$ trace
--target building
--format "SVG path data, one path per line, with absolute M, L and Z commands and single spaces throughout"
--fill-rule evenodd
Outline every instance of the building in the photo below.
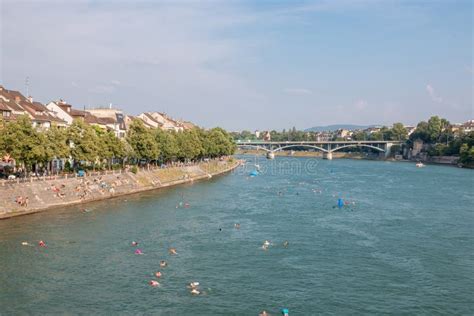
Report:
M 25 97 L 18 91 L 6 89 L 0 85 L 0 117 L 4 120 L 8 121 L 15 120 L 20 116 L 25 115 L 30 118 L 34 127 L 41 129 L 47 129 L 54 125 L 60 127 L 70 126 L 74 120 L 80 120 L 86 123 L 100 128 L 106 130 L 113 131 L 117 138 L 125 138 L 129 126 L 133 119 L 137 118 L 142 120 L 147 127 L 152 128 L 158 128 L 168 131 L 181 131 L 195 128 L 194 124 L 188 121 L 176 120 L 160 112 L 149 112 L 140 114 L 137 117 L 125 115 L 121 110 L 115 109 L 111 106 L 107 108 L 97 108 L 85 110 L 79 110 L 74 108 L 64 100 L 52 101 L 45 105 L 35 101 L 30 97 Z
M 191 129 L 195 127 L 195 125 L 188 121 L 184 121 L 176 120 L 170 117 L 164 113 L 156 112 L 146 112 L 136 116 L 144 122 L 146 127 L 153 128 L 159 128 L 166 131 L 177 131 L 175 132 Z
M 271 141 L 271 133 L 268 131 L 267 131 L 263 133 L 263 140 L 266 141 Z
M 338 131 L 337 129 L 336 136 L 337 138 L 348 139 L 351 137 L 352 133 L 350 130 L 344 129 L 339 129 Z
M 31 96 L 27 98 L 18 91 L 5 89 L 3 86 L 0 86 L 0 105 L 2 117 L 8 120 L 14 120 L 19 116 L 26 115 L 31 119 L 33 127 L 44 129 L 48 129 L 54 124 L 57 126 L 62 127 L 66 126 L 66 122 L 52 112 L 45 106 L 39 102 L 35 102 Z
M 12 110 L 8 106 L 6 101 L 0 98 L 0 118 L 7 121 L 11 120 L 15 117 L 12 114 Z
M 469 133 L 474 131 L 474 120 L 470 120 L 464 123 L 460 126 L 460 130 L 462 130 L 464 134 L 465 133 Z
M 109 130 L 113 131 L 116 137 L 120 139 L 124 139 L 126 135 L 126 131 L 125 116 L 121 110 L 115 109 L 110 106 L 109 108 L 104 108 L 88 109 L 89 113 L 99 119 L 95 123 L 101 126 L 105 126 Z

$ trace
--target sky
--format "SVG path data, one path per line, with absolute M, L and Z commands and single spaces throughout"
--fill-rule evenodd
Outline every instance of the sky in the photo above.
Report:
M 55 1 L 0 0 L 0 83 L 8 89 L 19 90 L 26 94 L 26 77 L 30 96 L 43 103 L 61 98 L 78 108 L 111 105 L 133 115 L 146 111 L 160 111 L 179 119 L 190 120 L 203 127 L 220 126 L 229 130 L 281 129 L 295 127 L 299 129 L 332 124 L 390 124 L 400 122 L 411 125 L 437 114 L 455 123 L 473 119 L 473 2 L 452 0 L 440 1 L 331 0 L 299 1 L 114 1 L 110 0 L 94 1 L 71 0 Z

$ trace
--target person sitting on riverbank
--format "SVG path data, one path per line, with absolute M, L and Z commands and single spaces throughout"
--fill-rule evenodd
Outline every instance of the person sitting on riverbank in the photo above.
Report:
M 29 200 L 28 197 L 18 196 L 17 196 L 15 200 L 16 203 L 23 207 L 27 207 L 28 205 Z

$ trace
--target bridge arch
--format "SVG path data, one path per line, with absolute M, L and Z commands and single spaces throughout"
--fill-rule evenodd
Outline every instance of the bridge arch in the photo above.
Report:
M 330 150 L 330 152 L 334 152 L 344 148 L 361 147 L 366 147 L 374 149 L 381 152 L 385 152 L 386 150 L 379 147 L 373 146 L 374 145 L 362 144 L 348 144 L 350 145 L 346 145 L 334 148 L 335 149 Z
M 293 145 L 289 145 L 281 147 L 280 147 L 272 151 L 275 152 L 280 151 L 288 148 L 301 147 L 317 149 L 323 152 L 327 152 L 329 151 L 321 147 L 313 145 L 301 144 L 291 144 Z

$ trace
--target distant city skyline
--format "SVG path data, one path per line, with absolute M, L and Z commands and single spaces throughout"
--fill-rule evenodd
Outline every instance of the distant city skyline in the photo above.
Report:
M 135 2 L 91 1 L 22 1 L 2 0 L 0 4 L 0 83 L 9 89 L 20 90 L 26 95 L 26 81 L 28 77 L 29 94 L 42 103 L 62 98 L 77 108 L 113 105 L 130 114 L 152 111 L 166 112 L 173 117 L 188 120 L 205 127 L 221 126 L 229 130 L 280 130 L 294 127 L 301 129 L 333 124 L 386 125 L 399 121 L 411 126 L 436 114 L 458 124 L 473 118 L 473 3 L 468 1 L 208 1 L 201 3 L 190 1 Z

